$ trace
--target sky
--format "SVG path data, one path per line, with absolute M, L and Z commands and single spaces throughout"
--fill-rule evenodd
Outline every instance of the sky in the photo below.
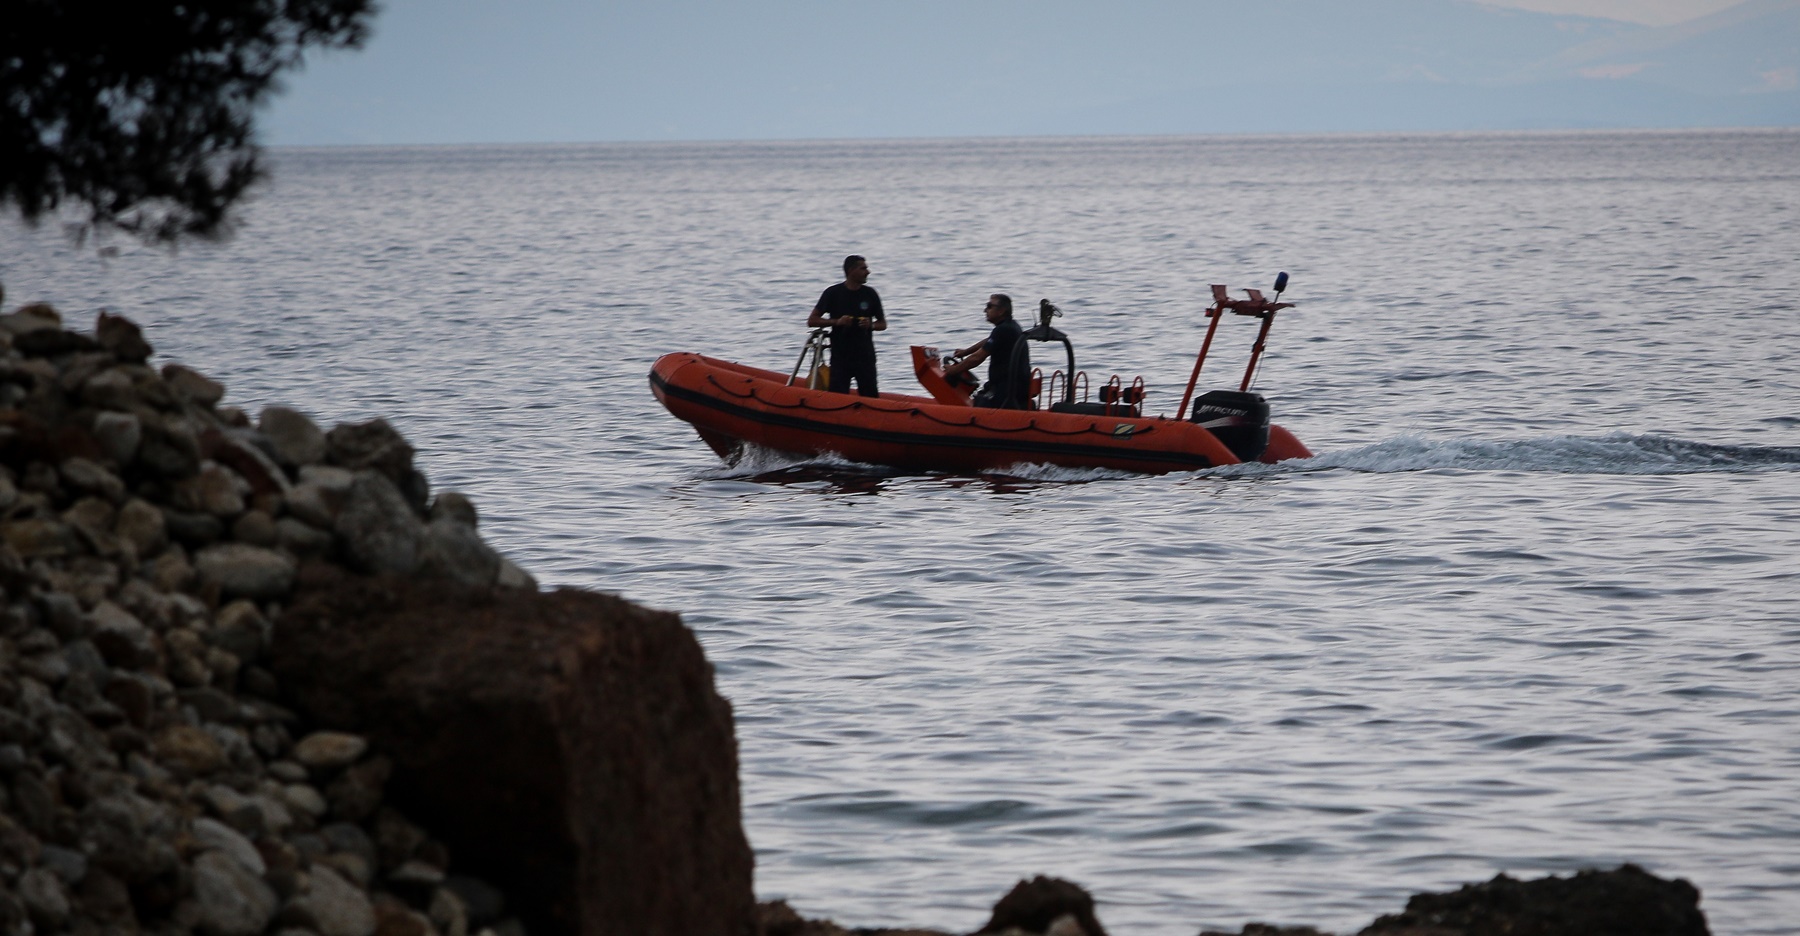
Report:
M 1547 13 L 1607 18 L 1653 26 L 1667 26 L 1721 11 L 1737 4 L 1740 0 L 1490 0 L 1494 5 L 1511 7 Z
M 757 0 L 510 0 L 381 0 L 372 40 L 361 50 L 316 53 L 263 114 L 263 139 L 275 145 L 424 144 L 1059 135 L 1471 130 L 1493 129 L 1800 125 L 1800 0 L 1046 0 Z

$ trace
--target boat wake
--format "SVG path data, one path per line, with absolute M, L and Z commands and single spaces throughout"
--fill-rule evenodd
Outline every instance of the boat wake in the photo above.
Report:
M 1434 440 L 1414 433 L 1359 448 L 1324 453 L 1307 460 L 1292 460 L 1271 465 L 1251 464 L 1226 466 L 1202 472 L 1213 477 L 1257 477 L 1338 469 L 1378 473 L 1441 470 L 1541 472 L 1563 474 L 1651 475 L 1800 469 L 1800 447 L 1718 445 L 1659 436 L 1617 433 L 1599 437 L 1556 436 L 1508 441 L 1468 440 Z
M 1716 445 L 1661 436 L 1618 433 L 1600 437 L 1555 436 L 1520 440 L 1434 440 L 1417 433 L 1365 446 L 1272 464 L 1252 462 L 1207 469 L 1189 475 L 1214 478 L 1262 478 L 1337 470 L 1384 473 L 1438 470 L 1532 472 L 1562 474 L 1659 475 L 1767 470 L 1800 470 L 1800 447 Z M 1060 484 L 1139 479 L 1145 475 L 1103 468 L 1074 468 L 1026 462 L 975 475 L 924 474 L 852 461 L 834 455 L 800 456 L 746 444 L 738 461 L 703 472 L 707 480 L 742 480 L 778 484 L 828 483 L 853 488 L 900 477 L 977 478 L 991 481 Z
M 1022 463 L 978 474 L 950 475 L 937 472 L 925 473 L 853 461 L 830 453 L 816 456 L 796 455 L 746 443 L 735 461 L 704 472 L 701 477 L 707 480 L 745 480 L 778 484 L 824 482 L 855 487 L 866 481 L 909 477 L 982 479 L 999 482 L 1083 483 L 1097 481 L 1143 478 L 1142 474 L 1102 468 L 1074 468 L 1043 464 Z

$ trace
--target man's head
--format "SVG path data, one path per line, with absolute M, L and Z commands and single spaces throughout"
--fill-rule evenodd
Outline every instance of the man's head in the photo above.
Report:
M 859 255 L 851 255 L 844 258 L 843 265 L 846 283 L 857 286 L 861 285 L 867 281 L 869 274 L 869 269 L 865 258 Z
M 1012 318 L 1012 302 L 1008 294 L 991 294 L 986 307 L 986 317 L 989 322 L 995 323 Z

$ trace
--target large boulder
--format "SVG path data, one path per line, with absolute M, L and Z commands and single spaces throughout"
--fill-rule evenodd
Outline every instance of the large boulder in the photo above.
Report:
M 370 469 L 378 471 L 397 483 L 402 483 L 413 470 L 414 448 L 384 419 L 378 418 L 361 423 L 341 423 L 326 434 L 327 456 L 331 464 L 355 470 Z
M 1030 880 L 1022 880 L 996 904 L 988 922 L 975 935 L 1019 933 L 1083 936 L 1108 936 L 1095 915 L 1095 901 L 1085 889 L 1069 881 L 1040 875 Z
M 418 568 L 425 534 L 424 526 L 397 486 L 386 476 L 370 469 L 356 473 L 332 522 L 344 555 L 359 569 L 374 574 L 410 575 Z
M 1485 883 L 1466 885 L 1451 893 L 1413 895 L 1403 913 L 1384 916 L 1360 932 L 1359 936 L 1410 936 L 1427 933 L 1449 936 L 1707 936 L 1709 929 L 1699 906 L 1700 892 L 1685 879 L 1664 880 L 1628 863 L 1613 871 L 1583 870 L 1568 878 L 1552 877 L 1524 882 L 1502 874 Z
M 752 856 L 741 826 L 735 739 L 730 707 L 715 691 L 710 667 L 692 633 L 672 614 L 643 609 L 614 596 L 567 589 L 550 592 L 461 588 L 450 582 L 358 577 L 321 562 L 304 566 L 293 602 L 278 620 L 268 662 L 295 704 L 319 726 L 360 734 L 393 761 L 388 802 L 444 836 L 458 866 L 501 885 L 531 933 L 638 936 L 742 936 L 753 914 Z
M 313 420 L 299 410 L 283 406 L 268 406 L 261 411 L 258 428 L 268 439 L 282 464 L 295 468 L 320 463 L 327 455 L 326 437 Z

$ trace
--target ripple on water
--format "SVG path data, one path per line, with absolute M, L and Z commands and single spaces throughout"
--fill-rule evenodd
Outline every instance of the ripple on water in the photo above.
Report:
M 331 421 L 387 416 L 405 431 L 436 487 L 472 494 L 487 538 L 546 582 L 599 588 L 680 613 L 700 637 L 737 721 L 744 808 L 762 896 L 853 925 L 923 925 L 968 932 L 1018 877 L 1053 873 L 1089 886 L 1111 931 L 1174 935 L 1269 918 L 1351 932 L 1420 890 L 1632 861 L 1700 885 L 1715 932 L 1778 934 L 1800 915 L 1800 827 L 1791 808 L 1800 658 L 1800 431 L 1789 374 L 1800 296 L 1791 255 L 1794 131 L 1752 133 L 1490 134 L 1413 137 L 900 141 L 279 151 L 275 186 L 248 209 L 242 237 L 173 254 L 126 244 L 102 266 L 49 231 L 0 230 L 7 295 L 52 301 L 74 320 L 105 306 L 139 319 L 163 355 L 221 378 L 247 412 L 281 401 Z M 644 376 L 658 354 L 687 348 L 780 368 L 795 360 L 805 306 L 851 249 L 872 257 L 893 322 L 880 339 L 884 382 L 904 389 L 904 346 L 961 344 L 982 330 L 970 301 L 996 289 L 1056 300 L 1092 374 L 1144 375 L 1153 409 L 1174 407 L 1192 365 L 1206 282 L 1261 286 L 1281 267 L 1295 277 L 1256 386 L 1319 458 L 1146 478 L 1024 464 L 977 477 L 919 474 L 758 451 L 725 466 L 648 394 Z M 1225 322 L 1211 360 L 1241 362 L 1253 333 Z M 1755 282 L 1742 305 L 1716 284 Z

